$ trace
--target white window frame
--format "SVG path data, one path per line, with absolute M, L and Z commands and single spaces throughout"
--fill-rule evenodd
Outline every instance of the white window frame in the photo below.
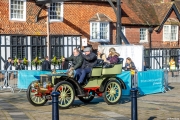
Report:
M 178 37 L 179 27 L 178 25 L 164 25 L 163 28 L 163 41 L 178 41 Z M 172 34 L 171 31 L 171 27 L 174 26 L 177 28 L 176 37 L 176 39 L 174 40 L 171 39 L 171 34 Z M 166 32 L 165 34 L 165 27 L 165 26 L 169 27 L 169 28 L 168 32 L 170 34 L 169 38 L 170 36 L 170 39 L 166 39 L 165 36 L 166 33 L 167 34 Z
M 108 22 L 90 22 L 90 41 L 93 40 L 91 41 L 102 42 L 110 42 L 110 23 Z M 107 39 L 100 39 L 100 24 L 102 23 L 107 23 L 107 29 L 108 27 L 107 34 Z M 93 39 L 92 32 L 93 32 L 92 29 L 92 24 L 95 23 L 97 24 L 97 39 Z
M 18 1 L 23 1 L 24 5 L 23 3 L 23 18 L 22 19 L 20 18 L 12 18 L 11 15 L 11 0 L 9 0 L 9 20 L 22 21 L 26 21 L 26 0 L 15 0 Z
M 61 7 L 60 11 L 61 9 L 60 14 L 60 19 L 50 19 L 50 8 L 53 3 L 51 4 L 50 5 L 49 10 L 48 8 L 49 21 L 50 22 L 62 22 L 63 20 L 63 15 L 64 7 L 64 3 L 62 2 L 58 2 L 56 3 L 61 3 Z
M 140 34 L 139 35 L 140 39 L 139 37 L 140 42 L 144 43 L 142 42 L 148 42 L 148 29 L 146 28 L 140 28 L 139 31 Z M 146 35 L 144 40 L 141 40 L 141 29 L 145 29 L 145 31 Z

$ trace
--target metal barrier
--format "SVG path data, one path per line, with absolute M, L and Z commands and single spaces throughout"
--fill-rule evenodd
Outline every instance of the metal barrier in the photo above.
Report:
M 165 69 L 164 72 L 164 82 L 165 92 L 169 91 L 167 90 L 171 90 L 168 86 L 168 70 Z
M 131 85 L 132 83 L 131 88 L 137 88 L 138 86 L 138 81 L 137 74 L 137 70 L 134 75 L 131 75 L 132 79 L 131 77 Z
M 18 71 L 16 70 L 10 70 L 8 71 L 4 70 L 0 70 L 0 90 L 9 90 L 14 93 L 15 90 L 19 88 L 17 88 L 17 84 L 18 78 L 17 79 L 18 76 Z

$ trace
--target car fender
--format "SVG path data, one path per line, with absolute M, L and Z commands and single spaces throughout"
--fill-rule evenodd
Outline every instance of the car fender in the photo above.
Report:
M 64 80 L 72 84 L 75 90 L 76 95 L 78 95 L 82 92 L 79 90 L 83 90 L 82 89 L 78 82 L 72 78 L 67 78 L 69 79 Z

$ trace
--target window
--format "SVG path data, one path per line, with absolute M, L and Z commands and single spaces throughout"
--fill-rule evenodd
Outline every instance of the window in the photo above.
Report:
M 50 5 L 49 12 L 49 16 L 50 22 L 57 21 L 63 21 L 63 2 L 59 2 L 57 3 L 51 3 Z
M 32 36 L 32 41 L 31 39 L 32 44 L 31 42 L 32 48 L 32 53 L 31 51 L 32 56 L 32 60 L 33 59 L 37 57 L 39 58 L 43 58 L 47 55 L 46 48 L 47 50 L 46 41 L 46 37 L 44 36 Z
M 109 42 L 110 41 L 109 38 L 110 40 L 109 35 L 109 22 L 91 22 L 90 25 L 90 33 L 91 33 L 90 37 L 90 41 L 99 42 Z
M 140 42 L 148 42 L 147 37 L 147 28 L 140 28 Z
M 15 57 L 23 59 L 23 58 L 28 57 L 26 56 L 28 52 L 27 51 L 27 37 L 25 36 L 11 36 L 11 50 L 12 58 L 16 58 Z
M 66 57 L 70 57 L 72 54 L 74 48 L 81 48 L 81 41 L 80 36 L 51 36 L 51 40 L 50 38 L 51 44 L 51 57 L 56 56 L 58 58 L 62 57 L 60 56 Z
M 178 26 L 176 25 L 164 25 L 163 30 L 163 41 L 178 41 Z
M 10 5 L 9 3 L 10 20 L 16 20 L 25 21 L 26 19 L 26 0 L 9 0 Z

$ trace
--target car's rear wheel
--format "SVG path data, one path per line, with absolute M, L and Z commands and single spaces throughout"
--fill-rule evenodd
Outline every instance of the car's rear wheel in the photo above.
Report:
M 95 92 L 93 91 L 91 91 L 88 93 L 89 95 L 85 97 L 79 97 L 79 101 L 80 100 L 85 103 L 89 103 L 90 102 L 94 99 L 95 95 Z
M 55 87 L 54 86 L 54 91 L 56 91 L 60 93 L 59 100 L 59 107 L 62 108 L 69 108 L 73 102 L 75 98 L 75 92 L 74 88 L 71 83 L 65 81 L 57 83 Z
M 107 104 L 111 105 L 116 104 L 118 103 L 121 97 L 122 93 L 122 91 L 121 86 L 119 82 L 115 80 L 110 80 L 107 84 L 105 88 L 105 90 L 103 94 L 104 100 Z
M 41 106 L 44 105 L 48 100 L 44 97 L 46 96 L 42 96 L 42 95 L 38 93 L 38 89 L 39 85 L 38 87 L 39 81 L 34 81 L 28 86 L 27 93 L 27 98 L 30 103 L 35 106 Z

